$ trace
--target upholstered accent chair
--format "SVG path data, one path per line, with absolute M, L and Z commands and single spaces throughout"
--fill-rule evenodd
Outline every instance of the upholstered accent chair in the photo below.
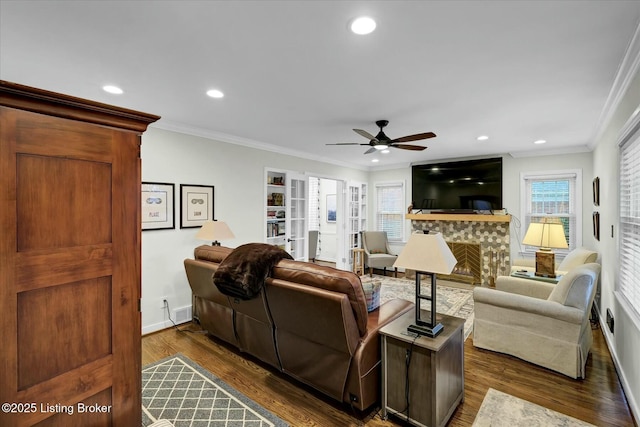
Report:
M 475 287 L 474 292 L 474 321 L 473 344 L 477 347 L 508 354 L 561 373 L 573 378 L 584 378 L 586 362 L 593 340 L 589 316 L 595 293 L 601 265 L 594 263 L 587 263 L 579 266 L 566 273 L 556 285 L 537 281 L 536 286 L 532 286 L 532 280 L 505 276 L 497 277 L 496 288 Z
M 392 267 L 397 258 L 397 255 L 391 253 L 387 237 L 387 233 L 383 231 L 362 231 L 362 246 L 365 252 L 365 264 L 369 269 L 370 276 L 372 276 L 374 268 L 381 269 L 386 277 L 386 267 Z M 394 274 L 397 278 L 397 268 L 394 268 Z
M 563 275 L 574 268 L 582 264 L 593 263 L 597 261 L 598 253 L 587 249 L 583 247 L 579 247 L 569 252 L 561 262 L 556 264 L 556 275 Z M 513 262 L 511 269 L 511 274 L 518 270 L 524 270 L 532 272 L 535 272 L 535 259 L 518 259 Z

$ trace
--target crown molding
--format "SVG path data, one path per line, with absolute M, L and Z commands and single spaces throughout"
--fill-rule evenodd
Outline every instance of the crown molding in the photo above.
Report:
M 196 127 L 187 126 L 177 123 L 160 119 L 150 127 L 189 135 L 217 141 L 246 147 L 291 156 L 331 164 L 331 165 L 366 171 L 371 169 L 353 163 L 349 163 L 311 154 L 303 151 L 290 149 L 279 146 L 258 141 Z
M 624 56 L 618 68 L 614 82 L 597 124 L 594 136 L 589 143 L 589 147 L 593 149 L 604 133 L 610 122 L 614 114 L 618 108 L 623 97 L 626 93 L 633 79 L 640 70 L 640 21 L 637 26 L 634 34 L 627 48 Z

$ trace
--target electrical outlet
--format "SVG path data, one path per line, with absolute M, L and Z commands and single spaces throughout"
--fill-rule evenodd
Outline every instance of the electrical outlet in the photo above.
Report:
M 159 300 L 159 308 L 164 309 L 165 309 L 168 300 L 167 296 L 161 296 Z

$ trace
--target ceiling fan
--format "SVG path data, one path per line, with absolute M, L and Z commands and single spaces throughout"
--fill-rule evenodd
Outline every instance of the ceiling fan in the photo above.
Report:
M 363 154 L 373 153 L 378 150 L 383 150 L 389 147 L 417 151 L 421 151 L 427 148 L 423 146 L 408 144 L 404 143 L 414 141 L 436 137 L 436 133 L 431 132 L 416 134 L 393 139 L 390 138 L 383 132 L 383 128 L 388 125 L 389 121 L 387 120 L 379 120 L 374 123 L 381 129 L 375 137 L 368 132 L 361 129 L 352 129 L 357 133 L 365 138 L 369 139 L 369 143 L 331 143 L 325 145 L 368 145 L 372 147 Z

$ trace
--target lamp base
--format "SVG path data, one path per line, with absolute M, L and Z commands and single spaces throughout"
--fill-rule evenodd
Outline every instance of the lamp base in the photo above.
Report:
M 556 277 L 555 270 L 555 254 L 551 251 L 541 251 L 536 251 L 536 269 L 535 274 L 536 276 L 554 278 Z
M 435 326 L 431 327 L 427 326 L 415 325 L 411 325 L 406 329 L 410 332 L 423 336 L 427 336 L 434 339 L 437 335 L 443 331 L 443 326 L 441 323 L 437 323 Z

